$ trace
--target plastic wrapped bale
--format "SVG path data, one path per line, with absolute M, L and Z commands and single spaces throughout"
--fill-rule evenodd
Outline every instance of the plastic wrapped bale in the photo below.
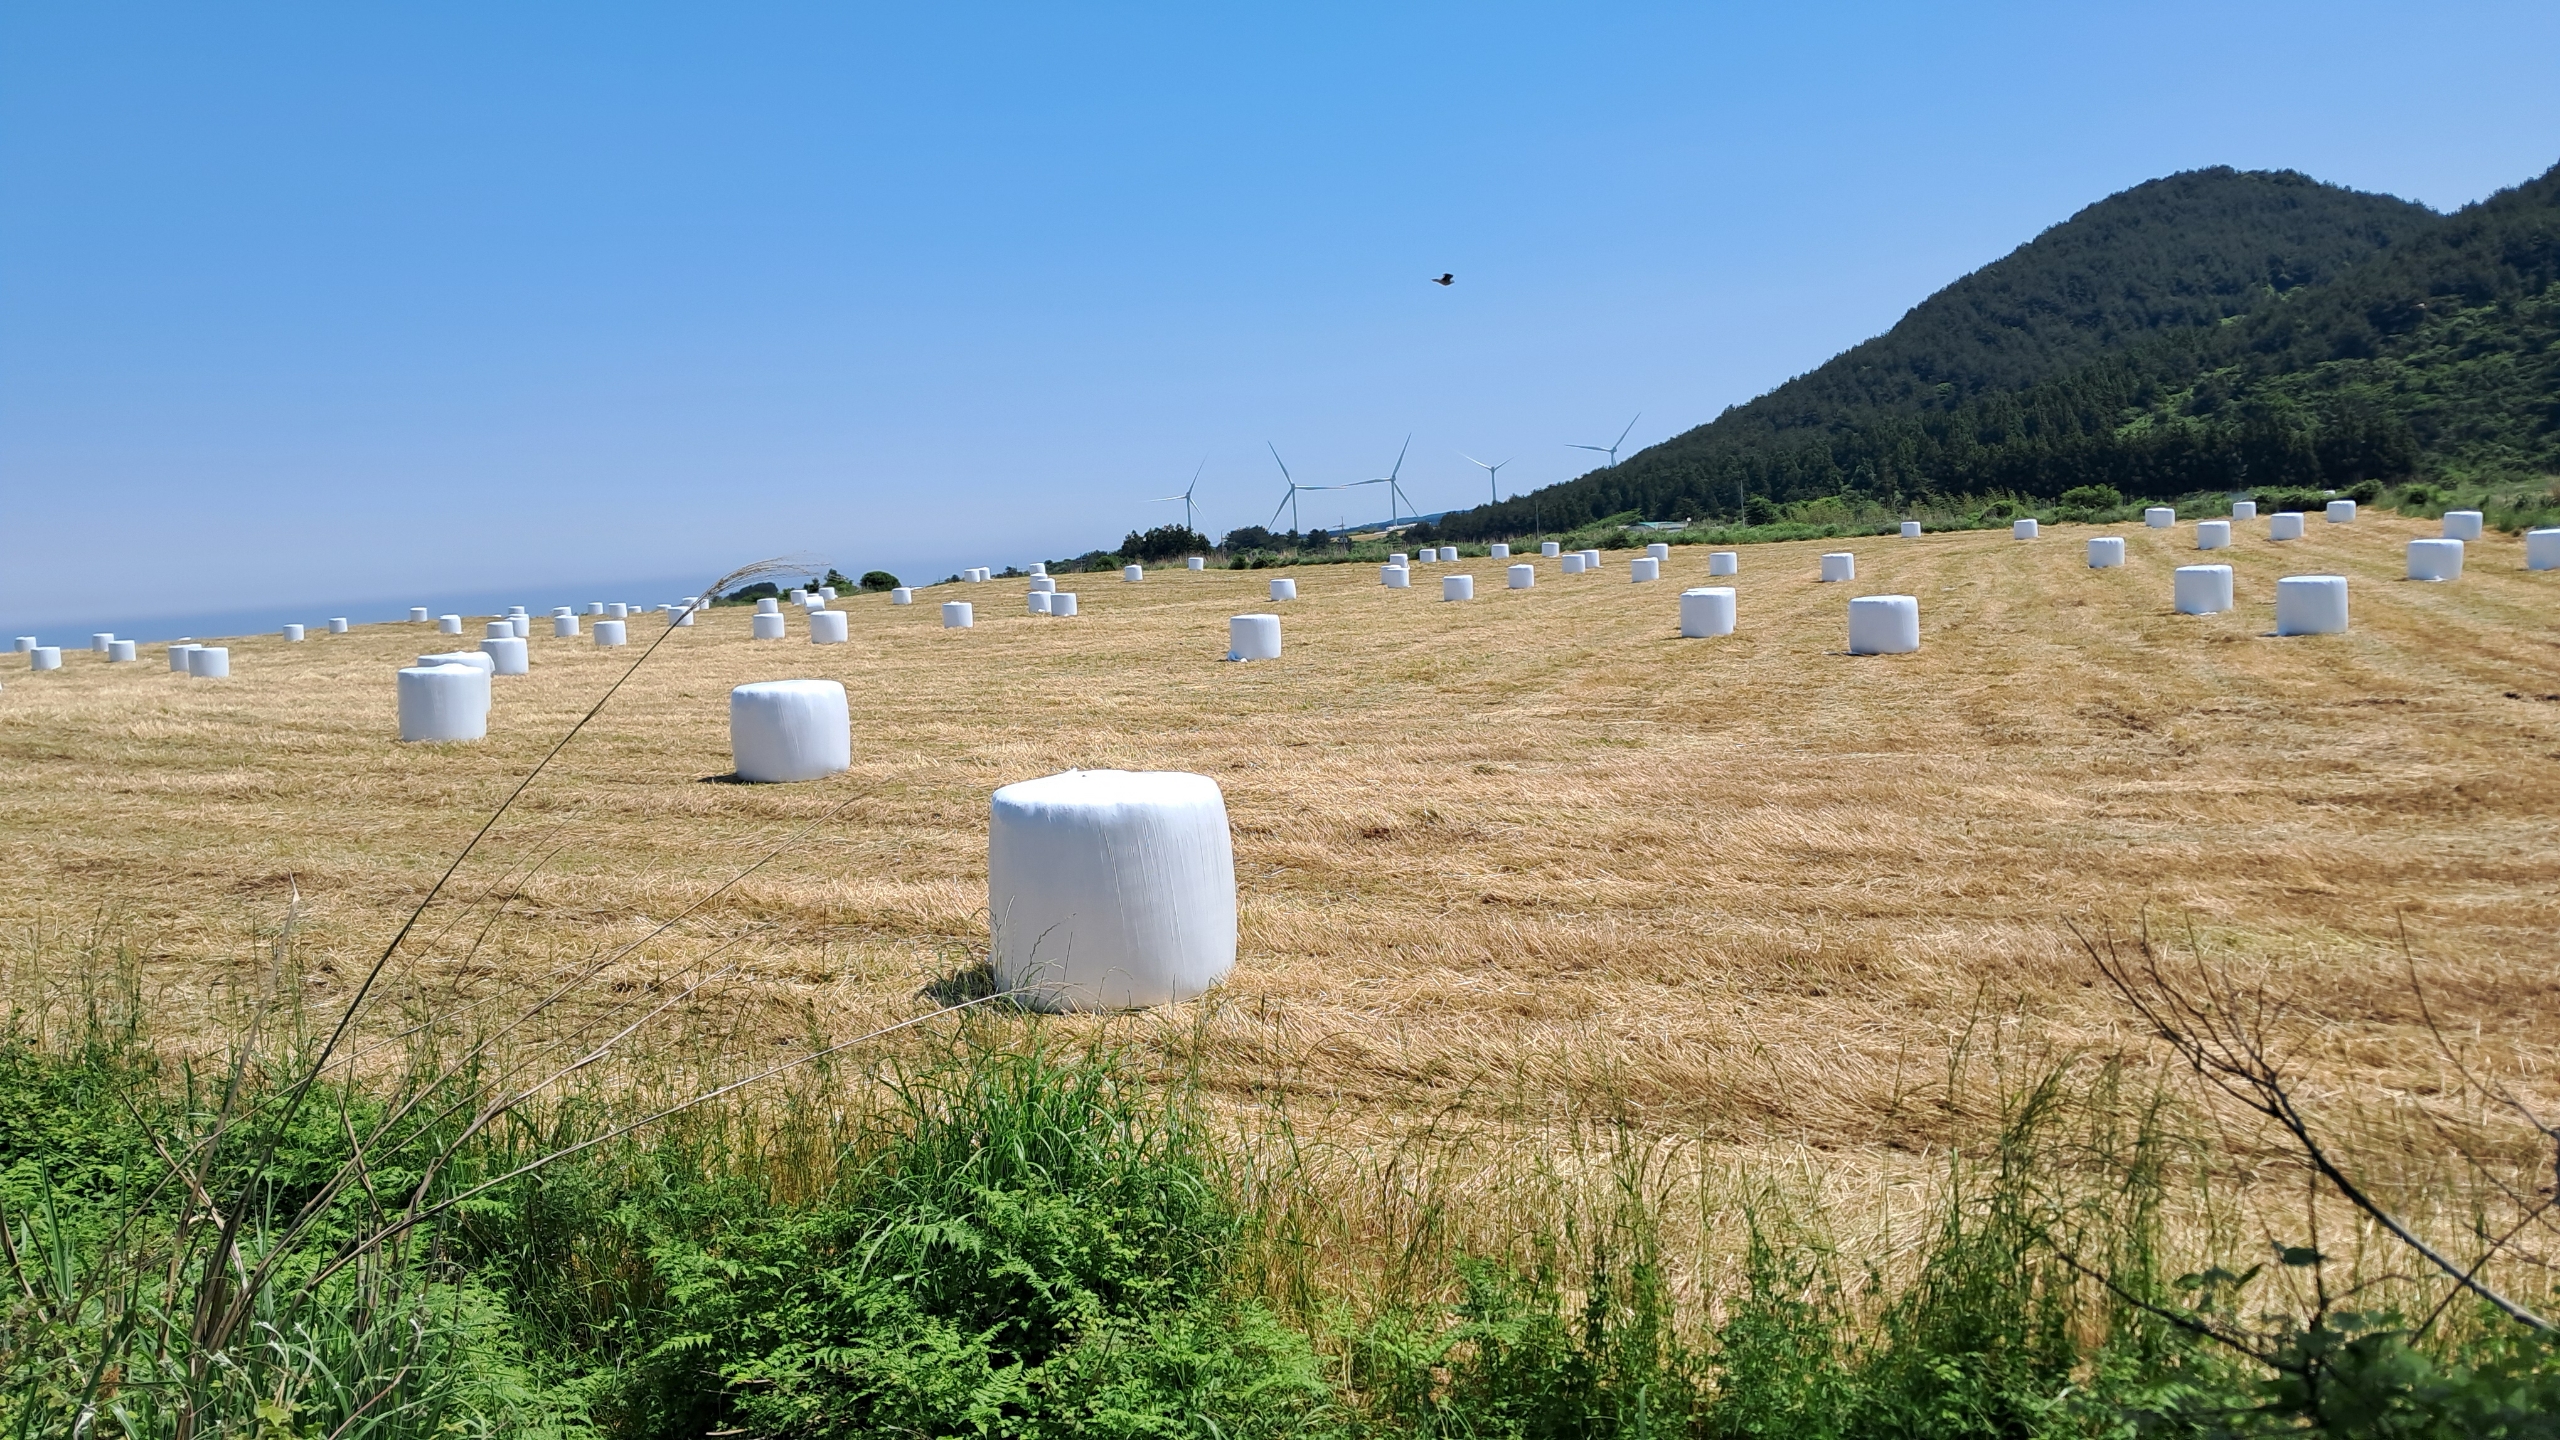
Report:
M 38 645 L 38 636 L 19 636 L 14 639 L 13 649 L 15 653 L 24 654 L 29 653 Z
M 780 612 L 779 600 L 771 597 L 757 599 L 755 613 L 760 616 L 778 616 Z
M 2208 520 L 2198 522 L 2196 548 L 2201 551 L 2216 550 L 2229 547 L 2231 535 L 2229 520 Z
M 480 649 L 491 657 L 494 674 L 505 676 L 525 675 L 529 673 L 529 645 L 525 640 L 510 636 L 486 638 L 481 643 Z
M 972 628 L 975 622 L 972 602 L 946 602 L 941 605 L 942 628 Z
M 827 601 L 822 597 L 812 594 L 802 599 L 801 606 L 805 611 L 813 614 L 827 609 Z
M 1049 615 L 1055 592 L 1039 591 L 1031 591 L 1026 596 L 1028 613 L 1035 615 Z
M 1297 599 L 1297 581 L 1293 578 L 1274 578 L 1269 583 L 1269 598 L 1274 601 L 1283 601 Z
M 730 693 L 730 734 L 736 777 L 754 783 L 783 783 L 813 780 L 851 768 L 849 705 L 843 684 L 832 680 L 799 679 L 750 683 L 734 687 Z
M 189 675 L 193 678 L 229 678 L 229 648 L 199 646 L 188 653 Z
M 1140 583 L 1143 579 L 1143 567 L 1136 564 L 1125 566 L 1123 572 L 1123 579 L 1125 583 Z
M 104 655 L 115 638 L 113 632 L 96 632 L 92 636 L 89 648 L 94 652 Z
M 327 622 L 328 633 L 335 635 L 349 633 L 352 624 L 346 617 L 332 617 Z
M 1900 525 L 1900 534 L 1902 538 L 1919 538 L 1923 532 L 1922 522 L 1912 521 L 1902 521 Z
M 2304 538 L 2305 517 L 2299 512 L 2280 512 L 2269 516 L 2269 538 L 2273 541 L 2289 541 Z
M 1571 575 L 1583 573 L 1586 567 L 1585 557 L 1578 551 L 1560 556 L 1560 574 Z
M 1540 554 L 1542 558 L 1555 558 L 1559 556 L 1561 551 L 1560 542 L 1540 542 Z
M 821 599 L 830 602 L 837 598 L 838 593 L 834 586 L 820 586 L 817 593 Z M 1036 575 L 1045 573 L 1041 566 L 1035 563 L 1031 572 Z
M 605 602 L 588 602 L 584 613 L 591 618 L 604 616 L 606 612 Z
M 167 653 L 168 668 L 170 672 L 183 674 L 188 672 L 187 652 L 197 648 L 194 644 L 181 642 L 170 646 Z
M 1409 558 L 1407 554 L 1402 552 L 1392 552 L 1388 557 L 1386 563 L 1391 566 L 1409 566 Z
M 1488 557 L 1497 560 L 1508 560 L 1511 555 L 1511 547 L 1505 543 L 1495 543 L 1488 546 Z
M 2441 520 L 2441 537 L 2461 541 L 2475 541 L 2482 538 L 2484 525 L 2483 512 L 2470 510 L 2446 511 Z
M 1597 548 L 1587 548 L 1580 552 L 1584 558 L 1584 567 L 1586 572 L 1598 570 L 1603 566 L 1603 552 Z
M 491 688 L 485 682 L 494 672 L 494 660 L 486 653 L 477 650 L 468 652 L 451 652 L 424 654 L 417 657 L 415 664 L 421 668 L 442 665 L 460 665 L 477 671 L 485 680 L 479 691 L 485 710 Z
M 616 620 L 628 620 L 631 606 L 626 602 L 608 602 L 605 608 L 606 617 Z
M 1380 582 L 1385 588 L 1410 588 L 1410 569 L 1404 564 L 1388 564 L 1381 567 Z
M 814 612 L 809 617 L 809 634 L 812 645 L 837 645 L 847 643 L 849 630 L 848 618 L 845 612 L 827 610 Z
M 2329 524 L 2349 524 L 2355 521 L 2357 514 L 2357 502 L 2351 499 L 2338 499 L 2327 502 L 2324 516 Z
M 792 588 L 787 593 L 787 598 L 791 603 L 805 607 L 809 594 L 805 588 Z
M 111 643 L 108 654 L 109 663 L 131 663 L 137 659 L 137 643 L 128 639 L 119 639 Z
M 1819 581 L 1823 583 L 1837 583 L 1855 579 L 1855 557 L 1853 552 L 1828 552 L 1820 557 Z
M 2032 540 L 2040 537 L 2040 525 L 2038 520 L 2030 517 L 2023 517 L 2012 521 L 2012 539 Z
M 618 648 L 627 645 L 627 621 L 605 619 L 596 621 L 592 626 L 593 645 L 600 648 Z
M 1439 559 L 1445 563 L 1454 563 L 1460 559 L 1459 550 L 1454 546 L 1444 546 L 1439 549 Z
M 1028 590 L 1032 592 L 1054 592 L 1057 588 L 1054 579 L 1041 575 L 1035 575 L 1028 581 Z
M 1473 598 L 1473 579 L 1471 575 L 1460 574 L 1443 577 L 1443 601 L 1467 601 Z
M 759 613 L 751 618 L 751 638 L 758 640 L 779 640 L 785 638 L 787 633 L 787 618 L 778 613 Z
M 1028 573 L 1034 577 L 1047 577 L 1045 562 L 1035 562 L 1029 564 Z
M 1660 561 L 1652 556 L 1630 559 L 1629 570 L 1631 583 L 1644 583 L 1658 580 Z
M 1052 593 L 1049 613 L 1054 617 L 1072 617 L 1078 613 L 1078 598 L 1076 593 L 1060 591 Z
M 1734 576 L 1738 574 L 1738 552 L 1727 551 L 1723 552 L 1712 552 L 1709 557 L 1709 575 L 1713 577 Z
M 2234 521 L 2246 521 L 2256 518 L 2257 506 L 2254 500 L 2238 500 L 2232 502 L 2230 518 Z
M 29 651 L 31 671 L 54 671 L 62 668 L 62 652 L 59 646 L 36 646 Z
M 577 638 L 580 634 L 580 619 L 574 615 L 559 615 L 552 618 L 554 638 Z
M 2159 506 L 2145 508 L 2144 520 L 2147 527 L 2165 529 L 2173 526 L 2176 518 L 2175 507 Z
M 1194 773 L 1073 771 L 1002 787 L 992 796 L 988 856 L 991 961 L 998 986 L 1035 1009 L 1114 1010 L 1181 1002 L 1204 993 L 1232 971 L 1236 954 L 1237 906 L 1232 844 L 1222 795 L 1214 781 Z
M 1508 589 L 1522 590 L 1534 588 L 1536 575 L 1534 564 L 1523 562 L 1510 565 L 1506 568 Z
M 2122 537 L 2114 536 L 2091 537 L 2087 542 L 2087 563 L 2089 568 L 2117 568 L 2125 565 L 2125 543 Z
M 514 638 L 514 629 L 511 619 L 500 618 L 487 623 L 485 627 L 485 638 L 493 639 Z
M 2465 542 L 2458 539 L 2436 538 L 2410 540 L 2407 545 L 2406 570 L 2408 579 L 2420 581 L 2449 581 L 2459 579 L 2463 568 Z
M 912 587 L 894 587 L 890 593 L 890 602 L 894 605 L 911 605 L 913 601 L 913 594 Z
M 1646 558 L 1659 562 L 1666 561 L 1669 557 L 1670 546 L 1663 542 L 1651 542 L 1646 547 Z
M 283 640 L 289 643 L 302 643 L 306 637 L 306 626 L 299 624 L 288 624 L 281 627 L 280 633 Z
M 1227 658 L 1236 661 L 1278 659 L 1282 650 L 1280 617 L 1270 614 L 1247 614 L 1230 617 L 1230 647 Z
M 2346 579 L 2340 575 L 2285 576 L 2277 581 L 2276 624 L 2278 635 L 2314 635 L 2344 633 L 2348 628 L 2348 600 Z
M 1200 556 L 1192 556 L 1186 558 L 1186 569 L 1195 572 L 1205 570 L 1205 558 Z
M 411 607 L 409 611 L 409 618 L 412 623 L 425 623 L 431 618 L 427 607 Z
M 441 664 L 403 668 L 397 672 L 398 737 L 401 742 L 441 742 L 474 741 L 485 738 L 490 707 L 488 673 L 477 666 Z
M 1848 651 L 1857 655 L 1913 653 L 1920 648 L 1919 614 L 1916 597 L 1905 595 L 1884 595 L 1853 598 L 1848 605 Z
M 459 636 L 464 632 L 462 618 L 457 614 L 447 614 L 439 617 L 438 622 L 439 634 Z
M 2199 615 L 2218 614 L 2234 608 L 2233 571 L 2230 565 L 2190 565 L 2177 567 L 2173 575 L 2173 603 L 2177 613 Z
M 2538 571 L 2560 569 L 2560 526 L 2528 529 L 2524 536 L 2526 566 L 2528 570 Z
M 1680 599 L 1680 633 L 1683 637 L 1702 638 L 1730 635 L 1734 631 L 1736 618 L 1736 590 L 1732 587 L 1699 587 L 1683 590 Z

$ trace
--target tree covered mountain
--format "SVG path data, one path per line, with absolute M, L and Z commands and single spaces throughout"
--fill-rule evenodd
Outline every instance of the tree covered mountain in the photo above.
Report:
M 2446 217 L 2402 201 L 2325 186 L 2291 173 L 2190 172 L 2113 195 L 1919 305 L 1890 331 L 1712 422 L 1606 468 L 1540 493 L 1444 518 L 1448 535 L 1493 537 L 1635 510 L 1654 517 L 1738 516 L 1833 493 L 1878 499 L 1999 491 L 2046 497 L 2086 484 L 2157 496 L 2221 487 L 2335 484 L 2424 473 L 2462 479 L 2560 472 L 2560 169 Z

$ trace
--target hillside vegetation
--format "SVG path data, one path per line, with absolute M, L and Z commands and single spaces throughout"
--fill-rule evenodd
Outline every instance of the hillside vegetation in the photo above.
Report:
M 2441 218 L 2407 203 L 2322 186 L 2298 176 L 2208 171 L 2152 183 L 2111 198 L 1922 304 L 1891 331 L 1701 428 L 1562 486 L 1445 518 L 1440 528 L 1453 536 L 1501 536 L 1634 511 L 1657 517 L 1738 517 L 1824 496 L 1891 505 L 1924 495 L 2005 494 L 2041 499 L 2100 484 L 2133 496 L 2419 480 L 2460 487 L 2538 483 L 2560 469 L 2560 360 L 2552 347 L 2560 253 L 2560 170 Z

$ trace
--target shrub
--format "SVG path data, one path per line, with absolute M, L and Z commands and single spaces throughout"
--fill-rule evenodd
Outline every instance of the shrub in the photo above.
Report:
M 901 583 L 898 577 L 888 571 L 874 570 L 865 573 L 860 580 L 859 588 L 867 592 L 883 592 L 900 588 Z
M 2123 495 L 2114 487 L 2106 485 L 2083 485 L 2064 490 L 2057 499 L 2057 504 L 2066 509 L 2084 512 L 2111 511 L 2125 504 Z
M 1129 532 L 1117 553 L 1126 560 L 1153 561 L 1206 552 L 1212 548 L 1207 539 L 1185 525 L 1173 524 L 1153 528 L 1144 532 Z

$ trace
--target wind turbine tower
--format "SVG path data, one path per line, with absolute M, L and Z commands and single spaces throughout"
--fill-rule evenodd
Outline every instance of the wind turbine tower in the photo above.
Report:
M 1512 461 L 1509 457 L 1504 461 L 1490 464 L 1477 460 L 1464 452 L 1460 452 L 1462 457 L 1488 471 L 1489 503 L 1499 503 L 1498 484 L 1498 470 Z
M 1198 534 L 1194 516 L 1193 497 L 1200 474 L 1205 468 L 1205 457 L 1200 467 L 1196 468 L 1194 477 L 1185 491 L 1173 496 L 1158 497 L 1146 503 L 1168 503 L 1179 499 L 1185 506 L 1185 528 Z

